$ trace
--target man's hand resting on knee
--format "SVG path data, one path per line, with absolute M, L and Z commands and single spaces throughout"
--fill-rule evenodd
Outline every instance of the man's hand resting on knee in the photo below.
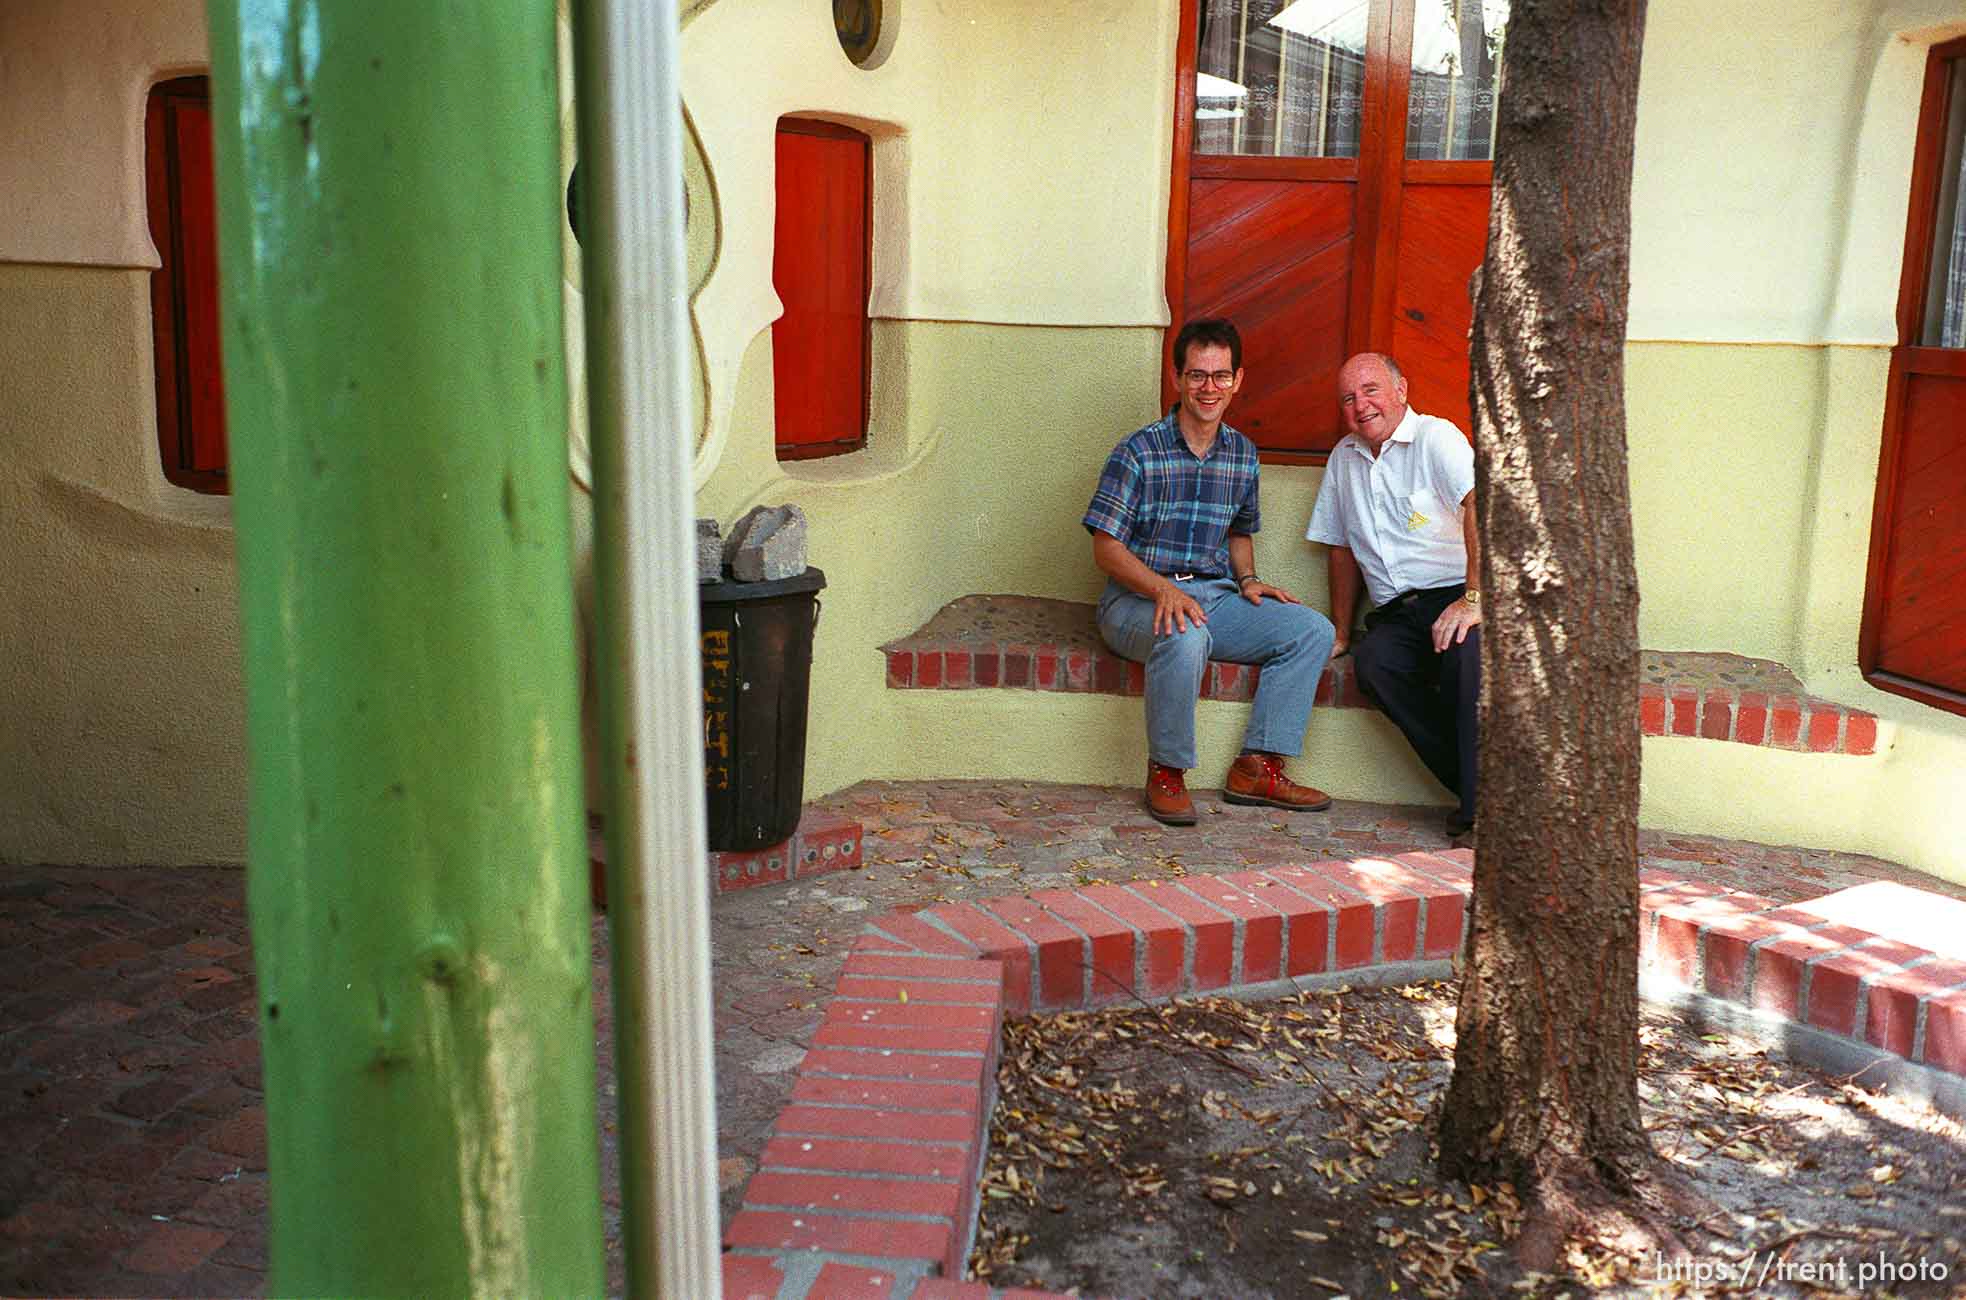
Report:
M 1155 607 L 1154 626 L 1155 635 L 1160 636 L 1189 631 L 1190 627 L 1204 624 L 1208 621 L 1200 605 L 1172 581 L 1164 581 L 1154 592 Z
M 1301 604 L 1299 599 L 1286 590 L 1258 580 L 1250 580 L 1240 584 L 1241 595 L 1252 604 L 1260 605 L 1266 596 L 1284 603 Z
M 1450 646 L 1464 642 L 1470 630 L 1481 622 L 1481 613 L 1478 607 L 1470 605 L 1464 600 L 1457 599 L 1445 607 L 1432 626 L 1431 633 L 1434 650 L 1438 653 L 1446 651 Z

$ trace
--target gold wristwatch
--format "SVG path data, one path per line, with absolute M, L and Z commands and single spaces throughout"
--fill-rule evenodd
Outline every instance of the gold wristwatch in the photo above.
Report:
M 1481 594 L 1477 588 L 1467 588 L 1462 598 L 1470 607 L 1480 609 Z

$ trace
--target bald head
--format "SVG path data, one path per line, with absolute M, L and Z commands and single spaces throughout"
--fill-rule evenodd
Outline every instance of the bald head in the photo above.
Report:
M 1353 356 L 1344 363 L 1338 374 L 1338 393 L 1342 420 L 1348 432 L 1359 437 L 1375 456 L 1397 428 L 1407 413 L 1407 383 L 1393 359 L 1378 352 L 1365 352 Z

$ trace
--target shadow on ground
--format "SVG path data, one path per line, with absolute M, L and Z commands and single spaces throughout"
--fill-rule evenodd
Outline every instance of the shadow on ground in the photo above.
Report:
M 1428 1123 L 1451 1074 L 1455 986 L 1431 983 L 1390 989 L 1319 990 L 1264 1003 L 1209 997 L 1162 1007 L 1071 1013 L 1007 1025 L 973 1272 L 995 1285 L 1157 1297 L 1478 1297 L 1596 1295 L 1628 1298 L 1721 1293 L 1732 1284 L 1758 1297 L 1957 1297 L 1966 1280 L 1966 1129 L 1951 1118 L 1779 1060 L 1751 1043 L 1654 1009 L 1643 1016 L 1640 1096 L 1652 1144 L 1710 1203 L 1703 1214 L 1670 1225 L 1689 1249 L 1682 1257 L 1576 1240 L 1559 1277 L 1524 1274 L 1507 1248 L 1522 1220 L 1515 1187 L 1451 1183 L 1435 1177 Z

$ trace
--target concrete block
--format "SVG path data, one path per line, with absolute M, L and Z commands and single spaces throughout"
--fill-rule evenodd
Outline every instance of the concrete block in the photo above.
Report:
M 736 546 L 731 563 L 733 576 L 740 581 L 752 582 L 780 580 L 800 575 L 807 568 L 806 521 L 801 510 L 794 504 L 772 508 L 761 508 L 748 514 L 733 533 Z M 732 553 L 728 542 L 725 551 Z
M 718 523 L 715 519 L 706 517 L 696 519 L 697 568 L 699 583 L 717 582 L 720 578 L 723 555 L 723 541 Z
M 754 507 L 738 520 L 723 537 L 722 562 L 727 569 L 732 567 L 739 549 L 760 521 L 774 514 L 775 507 L 761 506 Z

